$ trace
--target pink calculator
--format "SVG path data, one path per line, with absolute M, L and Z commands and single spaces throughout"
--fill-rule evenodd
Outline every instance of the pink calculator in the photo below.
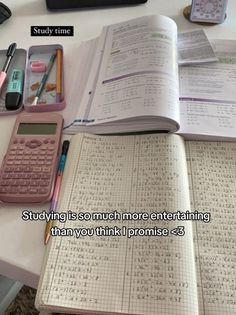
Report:
M 41 203 L 50 200 L 52 196 L 57 168 L 62 129 L 63 125 L 63 119 L 61 115 L 52 113 L 42 114 L 36 113 L 32 114 L 21 114 L 16 120 L 13 131 L 7 151 L 3 161 L 0 173 L 0 201 L 14 203 Z

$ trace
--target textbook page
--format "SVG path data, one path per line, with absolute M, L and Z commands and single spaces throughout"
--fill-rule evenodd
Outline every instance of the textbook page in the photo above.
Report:
M 191 64 L 204 63 L 209 62 L 218 61 L 217 57 L 216 57 L 212 47 L 203 29 L 195 29 L 197 30 L 186 31 L 178 33 L 178 65 Z
M 163 117 L 179 122 L 179 104 L 178 72 L 176 47 L 177 41 L 177 28 L 175 23 L 169 18 L 162 16 L 148 16 L 105 27 L 102 34 L 106 34 L 106 40 L 95 90 L 92 96 L 91 106 L 87 117 L 89 126 L 132 118 L 148 117 L 152 116 L 157 117 Z
M 222 40 L 217 40 L 212 42 L 215 53 L 219 60 L 219 62 L 204 65 L 180 67 L 180 116 L 180 130 L 177 132 L 187 138 L 199 139 L 202 138 L 222 138 L 222 140 L 231 140 L 236 137 L 236 95 L 235 91 L 236 81 L 236 41 Z
M 160 214 L 164 212 L 186 211 L 190 209 L 187 170 L 184 143 L 182 139 L 176 135 L 166 136 L 156 134 L 139 136 L 103 137 L 85 134 L 79 134 L 73 137 L 65 170 L 59 204 L 59 213 L 69 211 L 76 214 L 76 219 L 54 224 L 59 231 L 72 231 L 72 236 L 51 236 L 49 248 L 41 275 L 36 301 L 39 309 L 61 310 L 82 314 L 108 314 L 117 314 L 174 315 L 198 315 L 197 287 L 193 244 L 192 225 L 190 221 L 158 220 L 155 217 L 137 220 L 137 215 Z M 157 228 L 171 232 L 166 236 L 148 235 L 148 230 L 153 232 Z M 99 214 L 106 215 L 112 212 L 115 217 L 101 220 L 95 216 Z M 81 236 L 82 229 L 88 232 L 90 236 Z M 128 214 L 136 216 L 136 219 L 125 219 Z M 108 234 L 116 230 L 117 235 Z M 179 236 L 171 233 L 177 231 Z
M 195 222 L 196 261 L 198 268 L 199 303 L 200 315 L 231 315 L 236 314 L 236 231 L 236 216 L 235 212 L 236 196 L 235 186 L 236 180 L 236 143 L 212 142 L 186 141 L 186 149 L 188 160 L 188 167 L 190 182 L 192 210 L 195 210 L 210 213 L 210 219 L 209 223 Z
M 98 131 L 101 133 L 109 133 L 114 132 L 114 125 L 110 125 L 106 124 L 103 129 L 100 125 L 98 129 L 85 126 L 89 123 L 88 118 L 89 111 L 91 104 L 93 92 L 96 87 L 96 83 L 98 79 L 98 73 L 100 69 L 102 57 L 106 40 L 106 33 L 104 32 L 98 38 L 81 43 L 79 47 L 77 59 L 76 74 L 70 82 L 71 93 L 68 94 L 67 101 L 68 105 L 63 112 L 65 123 L 64 132 L 73 134 L 84 131 L 90 131 L 94 132 Z M 191 31 L 183 32 L 178 34 L 178 53 L 179 63 L 187 62 L 190 63 L 211 61 L 216 59 L 210 44 L 203 30 L 193 30 Z M 150 128 L 152 121 L 150 117 L 147 120 L 141 119 L 139 127 L 137 120 L 135 121 L 136 129 L 141 130 L 156 129 L 156 120 L 153 119 L 154 128 Z M 121 122 L 116 127 L 116 132 L 120 128 L 124 128 Z M 128 127 L 132 127 L 132 124 L 124 126 L 127 132 Z

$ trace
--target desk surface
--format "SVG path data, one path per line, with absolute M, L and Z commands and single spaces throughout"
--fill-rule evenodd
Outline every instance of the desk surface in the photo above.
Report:
M 18 46 L 27 49 L 32 45 L 60 43 L 64 46 L 65 60 L 65 71 L 66 95 L 70 90 L 70 79 L 76 70 L 76 52 L 81 41 L 93 38 L 99 35 L 103 25 L 115 23 L 144 15 L 159 14 L 166 15 L 172 18 L 176 21 L 179 30 L 195 29 L 200 27 L 199 26 L 188 22 L 182 15 L 183 8 L 191 2 L 190 0 L 167 1 L 149 0 L 145 5 L 141 5 L 126 7 L 86 10 L 81 11 L 77 10 L 64 12 L 48 12 L 44 0 L 8 0 L 7 2 L 3 0 L 12 10 L 12 18 L 0 26 L 0 49 L 6 49 L 11 42 L 16 42 Z M 45 248 L 43 244 L 44 222 L 25 222 L 21 220 L 22 211 L 26 209 L 34 211 L 48 210 L 48 205 L 16 205 L 12 206 L 0 205 L 0 273 L 5 276 L 9 277 L 36 288 L 38 282 L 43 256 Z M 220 25 L 204 27 L 209 38 L 228 39 L 236 39 L 236 0 L 229 0 L 227 18 L 225 22 Z M 70 25 L 74 26 L 74 37 L 30 37 L 30 26 L 33 25 Z M 1 145 L 0 150 L 0 162 L 1 162 L 7 148 L 13 125 L 15 120 L 15 116 L 9 116 L 7 117 L 0 117 L 0 141 Z

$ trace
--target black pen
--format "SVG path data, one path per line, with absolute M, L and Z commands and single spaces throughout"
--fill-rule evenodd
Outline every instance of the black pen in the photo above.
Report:
M 0 74 L 0 92 L 2 88 L 6 79 L 7 73 L 8 70 L 11 62 L 16 50 L 17 45 L 15 44 L 17 43 L 12 43 L 8 48 L 6 55 L 6 57 L 7 57 L 4 65 Z

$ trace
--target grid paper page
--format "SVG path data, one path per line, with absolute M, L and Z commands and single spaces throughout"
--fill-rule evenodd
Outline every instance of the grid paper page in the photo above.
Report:
M 62 308 L 70 308 L 70 312 L 82 313 L 87 311 L 91 314 L 99 312 L 154 315 L 158 314 L 167 315 L 198 315 L 197 289 L 195 273 L 191 223 L 180 222 L 185 229 L 185 237 L 168 236 L 164 237 L 149 236 L 128 238 L 125 236 L 57 237 L 52 238 L 51 246 L 40 291 L 37 298 L 40 305 L 55 305 Z M 74 136 L 70 150 L 63 185 L 64 194 L 60 204 L 60 212 L 69 210 L 78 213 L 110 212 L 116 210 L 120 213 L 131 212 L 131 213 L 186 210 L 190 207 L 184 145 L 180 137 L 155 135 L 115 137 L 103 137 L 88 135 Z M 60 228 L 65 227 L 75 229 L 82 227 L 93 229 L 100 227 L 135 228 L 160 227 L 174 228 L 179 224 L 175 222 L 153 221 L 76 221 L 55 224 Z
M 192 195 L 192 206 L 194 210 L 209 212 L 211 213 L 211 221 L 207 224 L 199 222 L 196 223 L 196 260 L 198 264 L 198 271 L 200 312 L 201 315 L 231 315 L 236 314 L 236 228 L 236 215 L 235 211 L 236 199 L 236 143 L 206 142 L 187 142 L 186 149 L 188 156 L 188 164 Z

